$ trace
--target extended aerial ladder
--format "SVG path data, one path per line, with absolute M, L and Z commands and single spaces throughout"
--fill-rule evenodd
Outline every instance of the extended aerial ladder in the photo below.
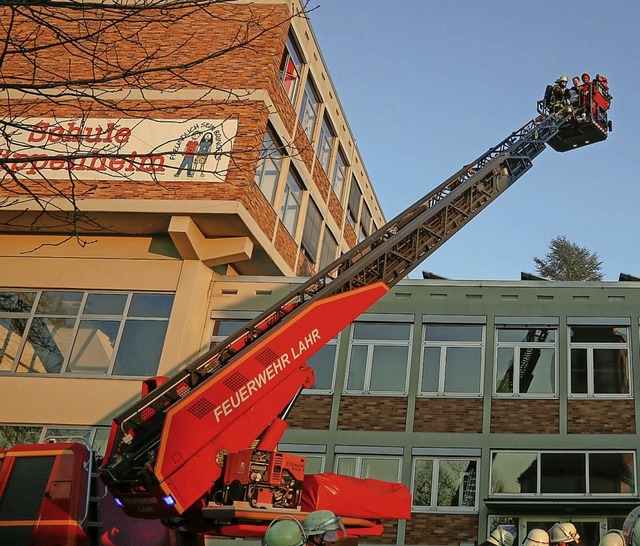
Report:
M 607 138 L 606 109 L 601 109 L 599 123 L 589 119 L 579 121 L 563 112 L 552 115 L 539 104 L 540 116 L 527 123 L 450 178 L 242 328 L 156 388 L 114 419 L 107 451 L 100 469 L 101 478 L 127 514 L 138 518 L 188 519 L 215 497 L 227 455 L 247 449 L 258 439 L 257 449 L 274 450 L 286 426 L 284 419 L 301 391 L 313 385 L 313 373 L 304 361 L 389 291 L 398 282 L 490 204 L 529 169 L 548 143 L 561 152 Z

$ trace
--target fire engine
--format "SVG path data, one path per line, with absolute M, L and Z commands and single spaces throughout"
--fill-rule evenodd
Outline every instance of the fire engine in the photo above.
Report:
M 17 446 L 0 453 L 0 542 L 17 546 L 43 544 L 169 544 L 130 536 L 127 542 L 118 542 L 116 534 L 106 539 L 107 531 L 121 531 L 134 520 L 136 529 L 157 529 L 159 523 L 179 530 L 184 541 L 206 534 L 233 537 L 259 537 L 277 514 L 288 513 L 301 520 L 308 511 L 325 508 L 343 516 L 351 536 L 382 534 L 381 519 L 410 519 L 411 497 L 405 486 L 330 474 L 304 475 L 305 457 L 278 452 L 277 446 L 286 428 L 286 418 L 302 390 L 313 386 L 313 372 L 305 361 L 384 295 L 532 167 L 534 160 L 548 145 L 560 153 L 605 140 L 612 128 L 607 116 L 611 100 L 606 79 L 598 77 L 590 91 L 588 103 L 552 113 L 544 101 L 537 102 L 538 115 L 469 164 L 239 330 L 171 378 L 151 378 L 143 383 L 143 397 L 113 419 L 107 450 L 103 459 L 76 442 Z

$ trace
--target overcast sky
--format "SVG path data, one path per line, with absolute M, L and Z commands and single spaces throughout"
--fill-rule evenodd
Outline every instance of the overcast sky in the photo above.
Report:
M 476 218 L 415 270 L 414 279 L 423 269 L 451 279 L 519 280 L 521 271 L 535 273 L 533 257 L 544 257 L 552 238 L 562 235 L 596 253 L 603 263 L 604 280 L 615 282 L 622 271 L 640 277 L 640 4 L 635 0 L 580 0 L 523 2 L 510 0 L 310 0 L 311 23 L 335 87 L 387 220 L 536 116 L 536 100 L 541 98 L 546 85 L 562 75 L 603 74 L 608 78 L 613 98 L 610 114 L 614 129 L 606 141 L 561 154 L 548 147 L 534 162 L 535 166 Z

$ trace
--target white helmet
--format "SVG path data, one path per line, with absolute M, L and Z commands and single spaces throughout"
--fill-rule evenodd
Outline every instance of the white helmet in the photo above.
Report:
M 610 530 L 603 536 L 599 543 L 599 546 L 626 546 L 626 542 L 624 536 L 622 532 L 618 530 Z
M 512 546 L 514 541 L 514 537 L 511 533 L 500 526 L 498 526 L 490 535 L 487 541 L 495 546 Z
M 566 83 L 568 82 L 568 78 L 567 75 L 563 75 L 558 78 L 557 83 L 563 82 Z
M 533 528 L 528 534 L 523 543 L 523 546 L 549 546 L 549 534 L 546 530 L 538 528 Z
M 579 544 L 580 536 L 577 532 L 575 525 L 569 522 L 564 523 L 557 523 L 552 526 L 549 532 L 551 537 L 551 543 L 559 543 L 557 542 L 568 543 L 575 542 L 575 544 Z
M 632 528 L 630 533 L 629 542 L 631 546 L 640 546 L 640 517 L 635 522 Z

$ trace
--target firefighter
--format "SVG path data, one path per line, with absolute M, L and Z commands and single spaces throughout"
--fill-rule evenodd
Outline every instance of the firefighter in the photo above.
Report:
M 295 518 L 287 519 L 277 519 L 271 522 L 261 541 L 262 546 L 303 546 L 306 540 L 306 536 L 302 526 Z
M 566 107 L 569 96 L 569 90 L 567 89 L 568 77 L 563 75 L 555 81 L 555 84 L 552 89 L 551 106 L 551 112 L 556 113 L 562 111 Z
M 340 517 L 335 515 L 332 511 L 326 510 L 318 510 L 308 514 L 305 519 L 303 525 L 304 531 L 307 536 L 306 540 L 308 545 L 315 546 L 322 546 L 327 542 L 336 542 L 341 538 L 346 538 L 347 534 Z
M 550 540 L 549 534 L 546 530 L 538 528 L 533 528 L 528 534 L 523 543 L 523 546 L 549 546 Z
M 495 528 L 485 542 L 482 543 L 478 546 L 512 546 L 514 541 L 514 535 L 505 529 L 501 526 Z
M 602 538 L 599 543 L 599 546 L 626 546 L 626 541 L 622 532 L 618 530 L 609 530 Z
M 574 543 L 577 545 L 580 541 L 580 536 L 578 533 L 574 524 L 569 522 L 564 523 L 557 523 L 552 526 L 549 532 L 551 538 L 550 540 L 552 544 L 564 545 Z

